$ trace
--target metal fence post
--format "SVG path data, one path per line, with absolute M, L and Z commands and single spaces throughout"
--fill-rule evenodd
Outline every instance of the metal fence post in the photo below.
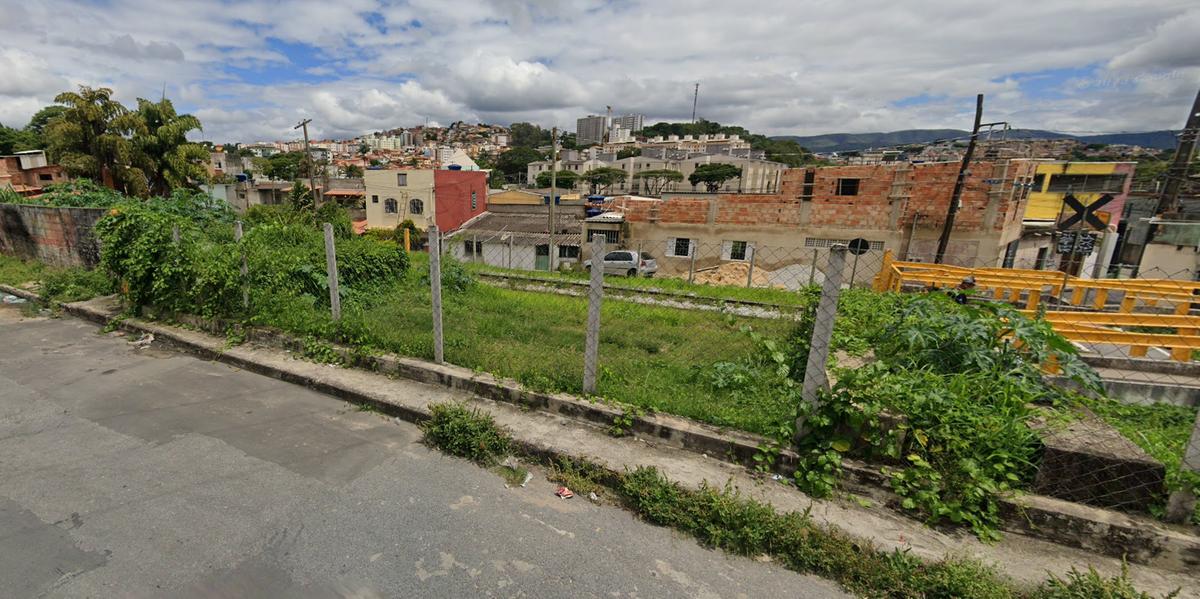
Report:
M 1184 487 L 1171 493 L 1168 500 L 1165 519 L 1169 522 L 1179 523 L 1186 522 L 1194 512 L 1196 500 L 1196 489 L 1185 481 Z M 1187 445 L 1184 450 L 1184 454 L 1181 466 L 1181 470 L 1200 474 L 1200 413 L 1198 413 Z
M 689 252 L 690 256 L 688 280 L 689 284 L 693 284 L 694 280 L 696 257 L 696 245 L 694 241 L 689 241 Z
M 844 270 L 847 250 L 846 246 L 838 244 L 831 248 L 821 294 L 814 317 L 814 323 L 802 390 L 802 400 L 807 406 L 796 420 L 795 437 L 798 442 L 806 433 L 805 423 L 808 410 L 815 410 L 819 404 L 819 395 L 828 385 L 826 369 Z
M 332 318 L 336 321 L 340 319 L 341 314 L 336 253 L 333 228 L 332 224 L 328 223 L 323 223 L 327 266 L 328 283 L 330 296 Z
M 441 236 L 435 224 L 430 224 L 428 230 L 431 250 L 429 256 L 433 326 L 434 358 L 435 362 L 440 364 L 444 362 L 443 343 L 443 333 L 440 260 Z
M 859 261 L 860 253 L 855 253 L 852 265 L 851 276 L 849 282 L 849 287 L 853 288 L 855 284 L 857 271 Z
M 248 267 L 246 252 L 244 248 L 238 247 L 241 254 L 241 265 L 240 269 L 242 292 L 242 301 L 244 309 L 248 309 L 249 303 Z M 240 244 L 243 237 L 243 225 L 242 221 L 238 220 L 234 224 L 234 233 L 235 241 Z
M 819 259 L 819 249 L 815 248 L 813 250 L 813 257 L 808 283 L 809 286 L 813 285 L 815 280 L 815 273 L 817 268 L 817 264 Z
M 746 285 L 747 288 L 752 287 L 754 267 L 755 266 L 756 248 L 751 245 L 747 245 L 750 256 Z
M 605 250 L 605 240 L 603 236 L 595 235 L 592 241 L 593 264 L 597 266 L 590 269 L 591 274 L 589 292 L 587 328 L 586 332 L 584 358 L 583 393 L 590 394 L 595 392 L 598 364 L 598 348 L 600 332 L 600 312 L 603 294 L 603 268 L 595 262 L 595 256 L 602 256 Z
M 636 274 L 639 279 L 642 275 L 642 258 L 643 242 L 639 241 L 637 247 L 637 254 L 635 257 L 635 262 Z

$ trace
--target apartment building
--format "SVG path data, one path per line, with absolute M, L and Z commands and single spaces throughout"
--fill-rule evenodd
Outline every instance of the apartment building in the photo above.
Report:
M 434 221 L 441 231 L 456 230 L 469 220 L 483 213 L 487 205 L 487 174 L 482 171 L 467 171 L 455 169 L 437 169 L 383 170 L 366 170 L 363 177 L 367 224 L 367 228 L 393 228 L 406 220 L 412 220 L 419 229 L 424 230 Z
M 594 158 L 559 161 L 559 169 L 577 173 L 581 175 L 590 170 L 603 167 L 618 168 L 626 172 L 625 180 L 601 191 L 610 195 L 646 193 L 647 183 L 635 175 L 641 172 L 655 170 L 673 170 L 682 173 L 683 181 L 668 183 L 662 192 L 695 192 L 704 188 L 692 185 L 687 179 L 699 165 L 717 163 L 733 164 L 741 169 L 741 175 L 724 183 L 718 191 L 723 192 L 756 193 L 773 193 L 780 189 L 780 174 L 787 169 L 785 164 L 764 160 L 725 155 L 700 155 L 682 159 L 665 159 L 647 155 L 618 159 L 609 154 L 609 160 Z M 550 161 L 530 162 L 527 168 L 527 181 L 536 181 L 537 174 L 552 170 Z
M 608 121 L 607 117 L 598 115 L 589 115 L 589 116 L 577 119 L 576 132 L 576 141 L 577 145 L 598 144 L 603 143 L 608 127 Z

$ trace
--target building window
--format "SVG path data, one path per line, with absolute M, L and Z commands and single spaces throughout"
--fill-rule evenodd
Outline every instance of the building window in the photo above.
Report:
M 1038 174 L 1033 177 L 1031 185 L 1031 191 L 1035 193 L 1039 193 L 1043 192 L 1045 178 L 1045 174 Z
M 811 200 L 813 195 L 815 179 L 815 169 L 806 169 L 804 178 L 801 199 L 803 201 Z
M 580 250 L 579 246 L 571 245 L 560 245 L 558 248 L 558 257 L 566 259 L 578 259 L 580 254 Z
M 409 206 L 409 212 L 412 214 L 423 214 L 423 202 L 419 199 L 411 199 Z
M 844 245 L 848 246 L 851 240 L 845 239 L 817 238 L 805 238 L 805 247 L 814 248 L 829 248 L 835 245 Z M 869 245 L 868 250 L 883 250 L 885 245 L 883 241 L 868 241 Z
M 38 177 L 40 181 L 52 181 L 53 179 L 52 175 L 43 173 L 44 174 L 39 174 Z
M 384 201 L 384 212 L 388 214 L 394 214 L 398 212 L 398 205 L 396 200 L 392 198 L 389 198 Z
M 748 245 L 746 241 L 730 241 L 726 243 L 726 254 L 724 259 L 729 260 L 743 261 L 747 259 Z
M 837 189 L 835 195 L 842 196 L 857 196 L 859 192 L 859 187 L 860 179 L 856 178 L 839 178 L 837 181 Z
M 379 199 L 378 195 L 372 195 L 372 203 L 377 204 L 379 203 Z
M 588 230 L 588 240 L 590 243 L 595 235 L 603 235 L 607 244 L 617 244 L 619 241 L 619 231 L 611 230 Z
M 1118 175 L 1052 175 L 1047 186 L 1047 192 L 1119 192 L 1123 191 L 1126 175 L 1116 174 Z
M 477 209 L 477 192 L 472 190 L 471 195 L 471 210 L 473 211 Z
M 397 186 L 403 187 L 407 185 L 407 173 L 397 173 Z
M 464 247 L 465 255 L 470 256 L 482 255 L 482 242 L 467 240 L 464 243 Z
M 676 238 L 668 241 L 667 252 L 668 256 L 677 257 L 687 257 L 691 255 L 692 241 L 690 238 Z

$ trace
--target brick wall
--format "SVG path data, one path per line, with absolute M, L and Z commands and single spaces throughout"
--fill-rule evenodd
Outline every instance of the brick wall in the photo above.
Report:
M 451 231 L 461 227 L 463 223 L 486 211 L 488 186 L 486 172 L 476 171 L 434 170 L 436 222 L 439 229 L 445 231 Z M 475 197 L 473 206 L 471 197 L 473 193 Z
M 58 208 L 27 205 L 0 204 L 0 253 L 27 259 L 36 259 L 50 265 L 95 267 L 99 260 L 99 245 L 92 233 L 93 226 L 105 213 L 106 209 L 94 208 Z

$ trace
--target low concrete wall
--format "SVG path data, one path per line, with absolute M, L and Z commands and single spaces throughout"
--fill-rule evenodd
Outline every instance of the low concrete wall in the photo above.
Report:
M 25 259 L 35 259 L 47 264 L 58 266 L 73 266 L 94 267 L 100 260 L 99 244 L 92 232 L 94 225 L 107 211 L 102 208 L 64 208 L 27 205 L 0 204 L 0 252 Z

